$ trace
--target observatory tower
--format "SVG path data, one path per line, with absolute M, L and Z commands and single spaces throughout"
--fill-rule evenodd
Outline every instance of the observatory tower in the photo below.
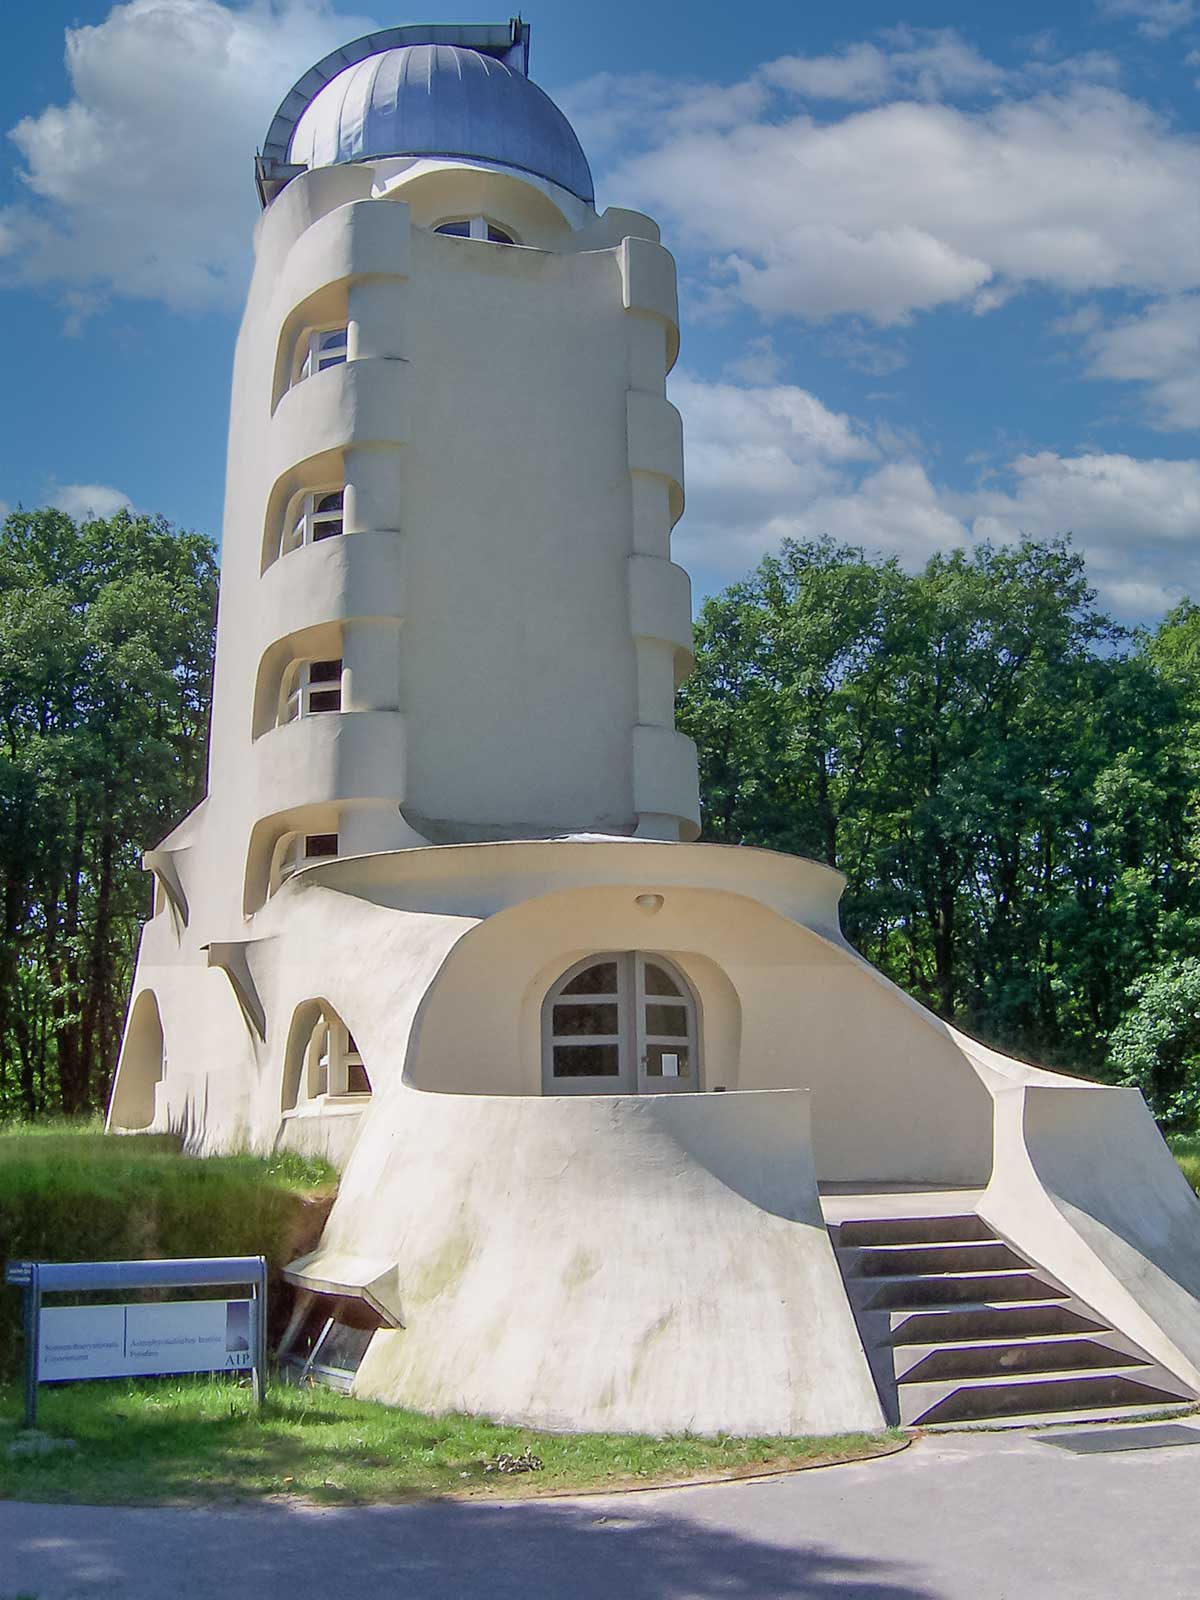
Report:
M 1156 1405 L 1200 1393 L 1200 1240 L 1195 1203 L 1136 1095 L 1044 1073 L 991 1052 L 934 1018 L 859 959 L 838 928 L 841 875 L 814 861 L 701 843 L 695 750 L 673 726 L 674 693 L 691 666 L 690 587 L 669 546 L 684 504 L 681 423 L 664 390 L 679 344 L 674 264 L 649 217 L 596 206 L 588 162 L 566 117 L 528 76 L 529 27 L 389 28 L 343 47 L 305 73 L 274 117 L 254 169 L 263 210 L 233 376 L 208 798 L 144 859 L 154 882 L 110 1111 L 111 1128 L 177 1130 L 194 1151 L 295 1148 L 326 1155 L 343 1172 L 320 1246 L 287 1268 L 296 1299 L 282 1361 L 366 1394 L 432 1411 L 459 1408 L 559 1427 L 798 1434 L 1052 1407 Z M 977 1372 L 953 1354 L 977 1312 Z

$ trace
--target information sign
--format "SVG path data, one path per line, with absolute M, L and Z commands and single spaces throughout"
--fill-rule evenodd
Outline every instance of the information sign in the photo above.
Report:
M 253 1364 L 250 1300 L 234 1300 L 42 1308 L 39 1320 L 38 1373 L 41 1382 L 222 1371 L 249 1370 Z
M 257 1404 L 262 1407 L 266 1381 L 267 1271 L 265 1258 L 260 1256 L 138 1261 L 55 1263 L 14 1260 L 5 1263 L 5 1282 L 22 1288 L 25 1355 L 25 1426 L 36 1427 L 38 1385 L 75 1380 L 206 1372 L 250 1375 Z M 249 1298 L 61 1306 L 44 1304 L 45 1295 L 219 1287 L 249 1289 Z

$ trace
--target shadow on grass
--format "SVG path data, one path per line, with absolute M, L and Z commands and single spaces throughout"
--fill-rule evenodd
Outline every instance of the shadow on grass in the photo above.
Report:
M 558 1504 L 484 1505 L 445 1500 L 398 1508 L 342 1509 L 332 1513 L 273 1504 L 237 1511 L 98 1511 L 75 1507 L 45 1508 L 32 1516 L 25 1507 L 0 1507 L 0 1520 L 12 1588 L 49 1600 L 93 1594 L 130 1600 L 160 1600 L 168 1573 L 173 1600 L 244 1593 L 263 1600 L 305 1600 L 352 1591 L 425 1600 L 511 1600 L 559 1596 L 577 1600 L 703 1600 L 732 1596 L 758 1600 L 951 1600 L 907 1564 L 866 1558 L 808 1538 L 789 1548 L 677 1514 L 656 1513 L 651 1503 L 598 1502 L 588 1507 Z

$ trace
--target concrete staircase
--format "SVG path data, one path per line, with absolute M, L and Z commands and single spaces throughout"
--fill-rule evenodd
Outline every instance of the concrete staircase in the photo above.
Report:
M 893 1421 L 926 1426 L 1026 1424 L 1035 1421 L 1099 1420 L 1194 1404 L 1196 1398 L 1188 1388 L 1000 1238 L 977 1214 L 851 1219 L 831 1228 L 841 1270 L 884 1403 Z

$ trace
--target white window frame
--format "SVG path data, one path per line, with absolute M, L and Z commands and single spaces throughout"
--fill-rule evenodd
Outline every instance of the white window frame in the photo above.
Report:
M 333 485 L 306 493 L 290 503 L 281 538 L 280 554 L 284 556 L 300 547 L 344 534 L 344 486 Z M 338 501 L 336 507 L 323 507 L 321 503 L 335 496 Z
M 341 711 L 344 670 L 342 658 L 323 658 L 292 662 L 281 679 L 278 718 L 278 725 L 283 725 L 304 717 L 335 714 Z M 336 660 L 340 672 L 337 680 L 323 677 L 314 681 L 312 676 L 314 667 L 331 665 Z M 336 690 L 339 704 L 335 707 L 313 707 L 312 700 L 315 695 Z
M 476 215 L 445 218 L 433 227 L 433 232 L 438 233 L 448 225 L 466 223 L 469 228 L 468 236 L 472 241 L 516 245 L 520 242 L 511 229 L 483 215 Z M 502 240 L 489 240 L 488 231 L 489 227 L 504 233 L 506 237 Z M 444 235 L 442 236 L 462 237 L 462 235 Z
M 298 340 L 293 375 L 293 386 L 328 368 L 346 363 L 348 359 L 348 324 L 336 323 L 303 331 Z M 340 341 L 331 345 L 327 345 L 331 335 L 340 335 Z

